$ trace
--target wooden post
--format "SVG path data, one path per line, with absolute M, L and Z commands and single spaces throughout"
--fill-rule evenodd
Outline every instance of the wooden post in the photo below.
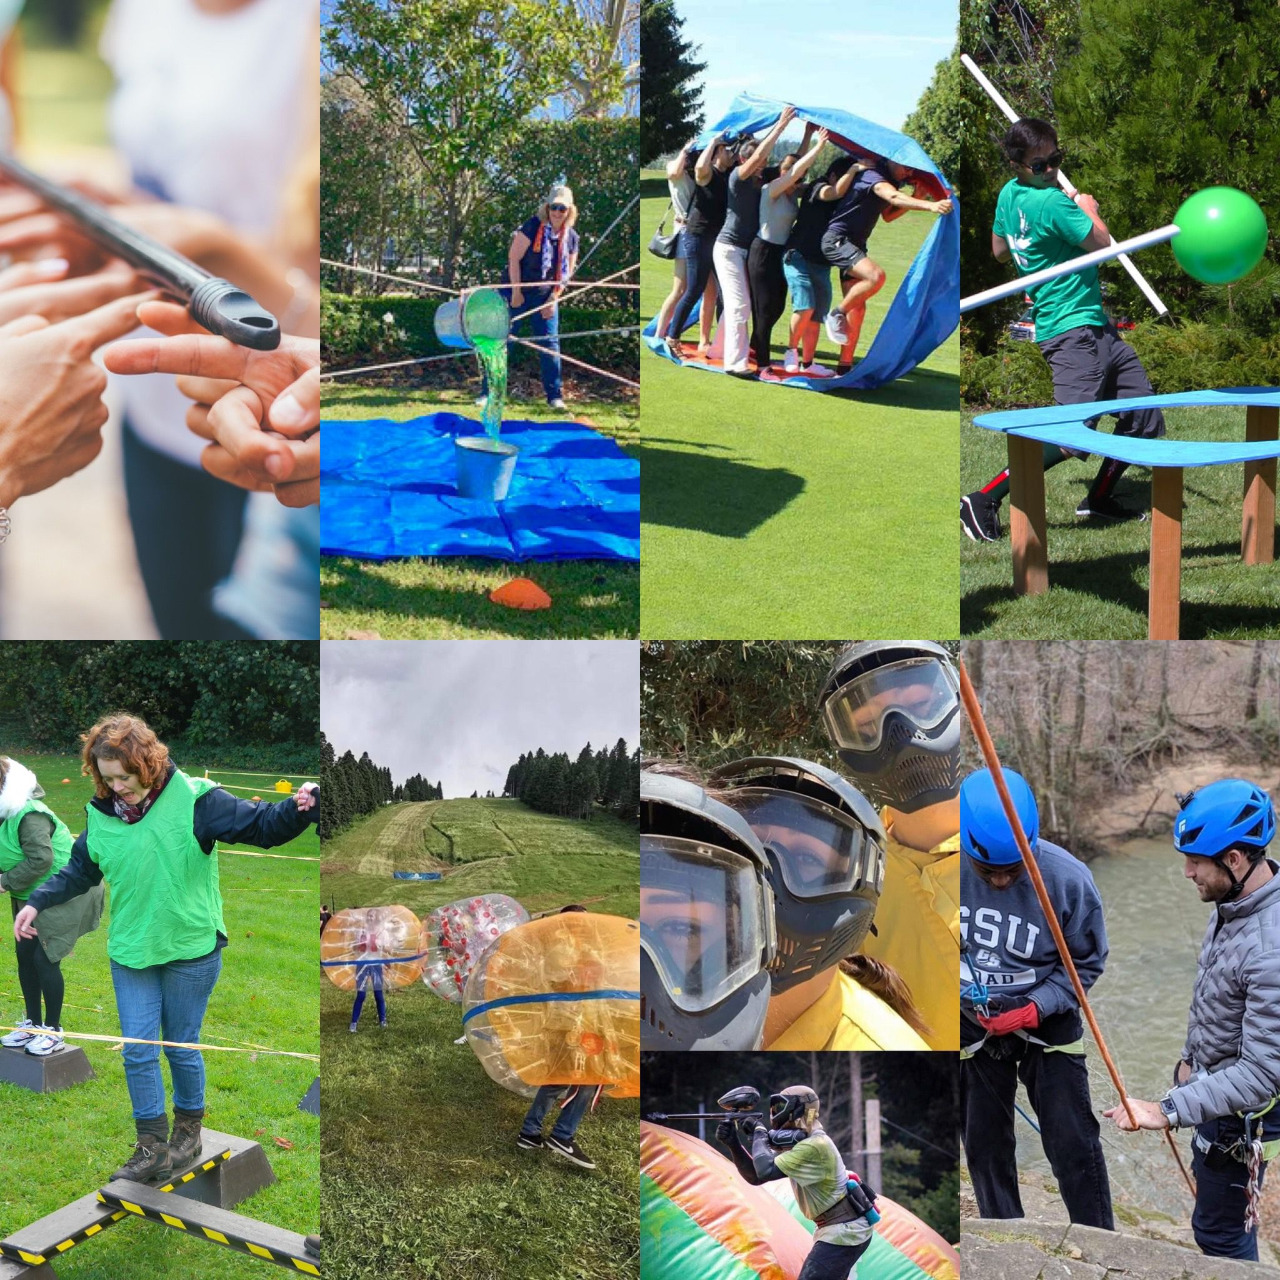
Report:
M 1152 493 L 1149 604 L 1149 640 L 1175 640 L 1179 638 L 1181 534 L 1183 493 L 1183 468 L 1160 467 L 1152 469 Z
M 865 1104 L 865 1135 L 866 1175 L 873 1188 L 878 1192 L 882 1190 L 881 1141 L 880 1105 L 879 1099 L 868 1099 Z
M 1012 547 L 1014 587 L 1017 594 L 1040 594 L 1048 590 L 1046 516 L 1042 442 L 1010 433 L 1007 437 L 1010 477 L 1010 534 Z
M 1243 562 L 1248 565 L 1273 563 L 1274 557 L 1277 459 L 1273 459 L 1245 463 L 1241 553 Z M 1280 436 L 1280 409 L 1272 406 L 1248 406 L 1246 412 L 1246 442 L 1277 440 Z

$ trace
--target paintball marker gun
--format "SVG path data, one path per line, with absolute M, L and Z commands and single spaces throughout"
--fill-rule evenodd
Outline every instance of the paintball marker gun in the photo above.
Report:
M 717 1105 L 722 1108 L 722 1112 L 706 1113 L 651 1113 L 645 1116 L 646 1120 L 658 1122 L 683 1119 L 714 1119 L 718 1120 L 755 1118 L 764 1121 L 764 1113 L 759 1110 L 760 1100 L 760 1091 L 751 1086 L 739 1086 L 727 1092 L 717 1100 Z
M 200 326 L 241 346 L 259 350 L 273 350 L 279 346 L 281 336 L 278 321 L 249 295 L 226 280 L 214 277 L 171 248 L 112 217 L 102 205 L 31 170 L 7 154 L 0 152 L 0 173 L 40 197 L 47 204 L 70 219 L 78 229 L 105 250 L 129 263 L 144 277 L 182 302 Z

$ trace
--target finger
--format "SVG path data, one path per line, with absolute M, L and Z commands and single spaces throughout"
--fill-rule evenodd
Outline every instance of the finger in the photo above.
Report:
M 192 400 L 205 405 L 211 405 L 239 384 L 231 380 L 183 376 L 176 378 L 176 386 L 180 393 Z
M 271 492 L 272 485 L 241 466 L 232 455 L 219 445 L 213 444 L 203 450 L 201 456 L 201 465 L 208 473 L 216 478 L 250 491 Z
M 56 321 L 83 314 L 127 294 L 136 293 L 140 285 L 134 271 L 126 268 L 115 268 L 51 285 L 44 288 L 33 287 L 14 295 L 12 300 L 16 303 L 29 294 L 31 311 Z M 5 300 L 0 296 L 0 306 Z
M 287 435 L 295 436 L 303 432 L 313 430 L 320 425 L 320 371 L 318 366 L 314 370 L 310 370 L 281 393 L 272 404 L 268 415 L 271 426 Z
M 59 329 L 86 344 L 91 351 L 114 339 L 120 338 L 138 327 L 137 311 L 141 302 L 154 296 L 150 293 L 130 295 L 114 301 L 78 317 L 71 318 L 51 327 Z
M 199 437 L 211 441 L 215 439 L 213 427 L 209 423 L 208 419 L 210 406 L 206 404 L 194 404 L 188 410 L 186 416 L 186 424 L 189 430 Z
M 65 232 L 65 226 L 56 214 L 49 213 L 36 213 L 29 216 L 16 218 L 0 228 L 0 252 L 14 252 L 58 242 Z
M 48 327 L 50 322 L 43 317 L 35 315 L 20 316 L 0 327 L 0 336 L 11 337 L 18 337 Z
M 161 339 L 139 339 L 113 347 L 104 357 L 109 370 L 123 374 L 165 373 L 227 379 L 243 382 L 249 360 L 254 353 L 225 339 L 201 334 L 183 334 Z
M 262 429 L 263 406 L 257 395 L 246 387 L 238 387 L 222 397 L 209 411 L 209 423 L 215 438 L 243 467 L 247 467 L 264 480 L 279 482 L 292 479 L 294 467 L 294 458 L 287 441 Z
M 70 265 L 67 259 L 60 257 L 51 257 L 28 262 L 17 263 L 0 272 L 0 290 L 8 290 L 35 284 L 46 283 L 64 278 Z
M 185 306 L 176 303 L 163 301 L 154 301 L 145 304 L 139 308 L 139 317 L 144 325 L 169 336 L 174 336 L 186 333 L 202 334 L 207 332 L 193 319 Z

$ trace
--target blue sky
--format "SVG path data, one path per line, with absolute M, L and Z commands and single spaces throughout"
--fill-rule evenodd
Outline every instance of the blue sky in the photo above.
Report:
M 898 131 L 932 78 L 935 65 L 949 55 L 954 45 L 957 20 L 957 0 L 879 0 L 872 4 L 810 0 L 793 4 L 753 0 L 676 0 L 687 41 L 701 48 L 696 60 L 709 64 L 703 76 L 703 102 L 708 126 L 722 115 L 737 92 L 745 89 L 766 96 L 843 109 Z

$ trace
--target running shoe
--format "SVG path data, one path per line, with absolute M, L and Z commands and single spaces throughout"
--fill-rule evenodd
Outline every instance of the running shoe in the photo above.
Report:
M 595 1169 L 596 1165 L 574 1141 L 564 1142 L 551 1135 L 545 1141 L 545 1145 L 548 1149 L 584 1169 Z
M 548 407 L 559 412 L 567 409 L 566 403 L 562 397 L 557 397 L 548 401 Z
M 961 522 L 964 533 L 973 541 L 997 541 L 1003 536 L 999 515 L 1000 504 L 989 495 L 981 491 L 976 491 L 961 497 Z
M 818 379 L 823 379 L 832 378 L 836 376 L 831 370 L 819 365 L 815 362 L 803 367 L 799 371 L 801 376 Z
M 794 349 L 789 349 L 785 352 L 783 364 L 784 370 L 788 373 L 797 373 L 801 367 L 798 352 Z
M 45 1057 L 64 1048 L 65 1044 L 60 1028 L 41 1026 L 36 1028 L 37 1033 L 25 1046 L 26 1053 L 35 1056 Z
M 1110 497 L 1092 498 L 1087 496 L 1076 509 L 1077 518 L 1096 518 L 1117 521 L 1145 521 L 1148 517 L 1146 512 L 1126 507 Z
M 546 1144 L 541 1134 L 530 1136 L 522 1133 L 517 1136 L 516 1145 L 518 1149 L 542 1149 Z
M 825 328 L 829 339 L 834 343 L 841 346 L 849 339 L 849 333 L 847 319 L 844 313 L 838 310 L 832 310 L 825 318 Z
M 15 1029 L 0 1039 L 0 1045 L 10 1048 L 22 1048 L 37 1034 L 34 1023 L 29 1019 L 24 1019 L 15 1025 Z

